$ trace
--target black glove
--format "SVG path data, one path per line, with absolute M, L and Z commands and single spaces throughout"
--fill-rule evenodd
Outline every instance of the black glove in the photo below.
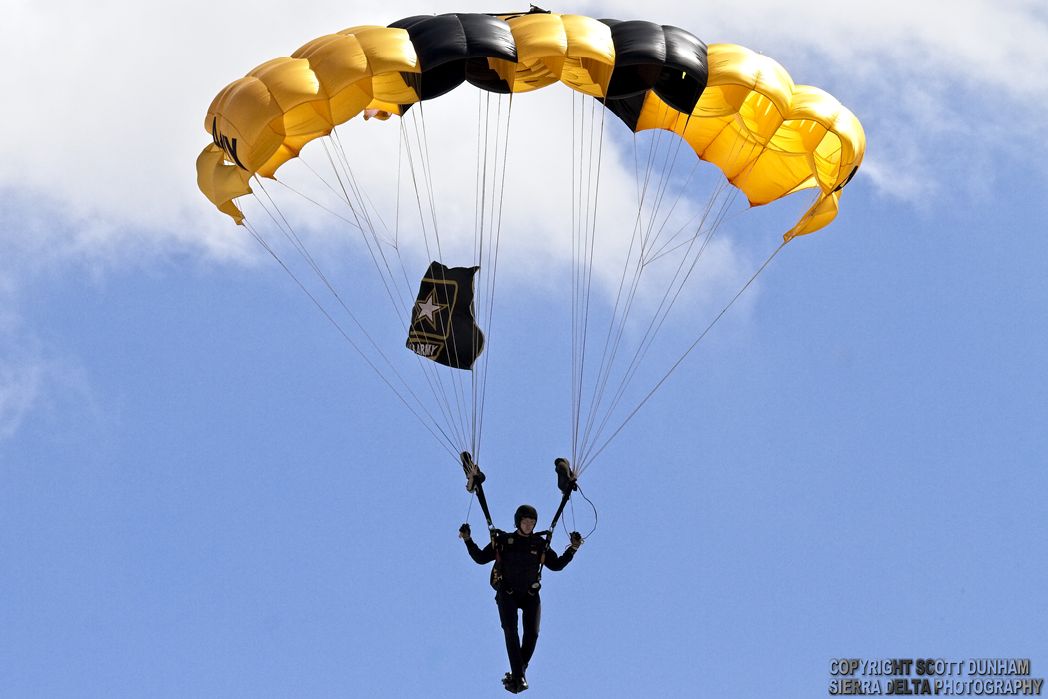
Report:
M 570 533 L 569 538 L 571 547 L 577 550 L 584 542 L 583 538 L 579 532 L 575 531 Z
M 467 540 L 471 538 L 471 529 L 469 523 L 465 523 L 460 526 L 459 531 L 459 535 L 461 539 Z
M 485 476 L 474 462 L 470 453 L 463 451 L 460 456 L 462 466 L 467 477 L 466 490 L 471 493 L 475 492 L 476 487 L 484 482 Z
M 574 474 L 571 473 L 569 462 L 563 458 L 557 458 L 555 461 L 555 470 L 557 475 L 558 489 L 567 497 L 573 490 L 578 490 L 578 486 Z

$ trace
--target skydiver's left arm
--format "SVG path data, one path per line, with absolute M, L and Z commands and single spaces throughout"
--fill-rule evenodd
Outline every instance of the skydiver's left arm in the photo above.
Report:
M 555 571 L 563 570 L 573 559 L 576 552 L 582 543 L 582 538 L 573 532 L 572 538 L 572 542 L 561 555 L 557 555 L 553 549 L 546 550 L 544 564 L 547 569 Z

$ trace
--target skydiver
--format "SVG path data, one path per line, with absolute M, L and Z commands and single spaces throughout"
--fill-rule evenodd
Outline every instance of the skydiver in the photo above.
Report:
M 541 611 L 539 592 L 542 567 L 558 572 L 568 565 L 584 541 L 578 532 L 571 532 L 570 544 L 560 556 L 550 548 L 545 533 L 536 533 L 537 511 L 533 506 L 525 504 L 518 507 L 514 515 L 515 531 L 508 533 L 491 527 L 491 541 L 482 549 L 472 540 L 469 524 L 462 524 L 458 534 L 464 541 L 470 557 L 479 565 L 495 562 L 491 575 L 491 584 L 496 590 L 495 597 L 504 634 L 511 670 L 503 680 L 505 688 L 514 694 L 528 689 L 525 673 L 536 646 L 539 630 Z M 471 493 L 484 479 L 483 473 L 463 454 L 468 479 L 467 488 Z M 568 473 L 566 460 L 557 459 L 558 472 Z M 522 611 L 523 638 L 518 636 L 518 609 Z M 564 491 L 566 500 L 570 490 Z

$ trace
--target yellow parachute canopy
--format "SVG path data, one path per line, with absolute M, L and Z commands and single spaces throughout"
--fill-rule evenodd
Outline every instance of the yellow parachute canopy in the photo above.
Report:
M 272 178 L 283 163 L 297 156 L 306 143 L 357 117 L 400 115 L 414 103 L 440 95 L 464 81 L 498 93 L 526 93 L 558 82 L 601 100 L 633 130 L 664 129 L 680 135 L 700 158 L 716 165 L 755 207 L 805 189 L 819 190 L 815 203 L 784 235 L 786 240 L 824 228 L 837 214 L 841 190 L 862 163 L 866 139 L 857 117 L 830 95 L 818 88 L 795 84 L 785 69 L 772 59 L 735 44 L 704 44 L 682 30 L 645 23 L 603 21 L 582 16 L 539 13 L 501 18 L 484 15 L 448 15 L 408 18 L 389 27 L 359 26 L 314 39 L 288 57 L 269 60 L 220 91 L 208 109 L 203 126 L 213 139 L 198 159 L 198 185 L 210 201 L 240 224 L 243 215 L 231 200 L 250 191 L 246 181 L 255 174 Z M 637 85 L 658 60 L 659 79 L 638 94 Z

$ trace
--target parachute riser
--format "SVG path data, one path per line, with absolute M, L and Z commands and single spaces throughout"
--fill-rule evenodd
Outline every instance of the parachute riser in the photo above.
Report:
M 478 484 L 475 489 L 475 493 L 485 518 L 490 533 L 494 531 L 494 527 L 482 485 Z
M 563 494 L 562 499 L 550 525 L 549 530 L 545 533 L 547 536 L 547 547 L 558 522 L 570 498 L 571 491 L 568 491 Z
M 476 496 L 484 515 L 489 532 L 493 541 L 495 528 L 493 522 L 482 485 L 486 477 L 479 469 L 473 461 L 469 452 L 461 452 L 460 458 L 463 469 L 469 481 L 468 490 Z
M 568 461 L 562 458 L 555 459 L 555 468 L 557 475 L 558 488 L 562 494 L 562 499 L 550 526 L 547 538 L 548 540 L 551 536 L 570 498 L 572 492 L 578 490 L 577 477 L 571 470 Z

